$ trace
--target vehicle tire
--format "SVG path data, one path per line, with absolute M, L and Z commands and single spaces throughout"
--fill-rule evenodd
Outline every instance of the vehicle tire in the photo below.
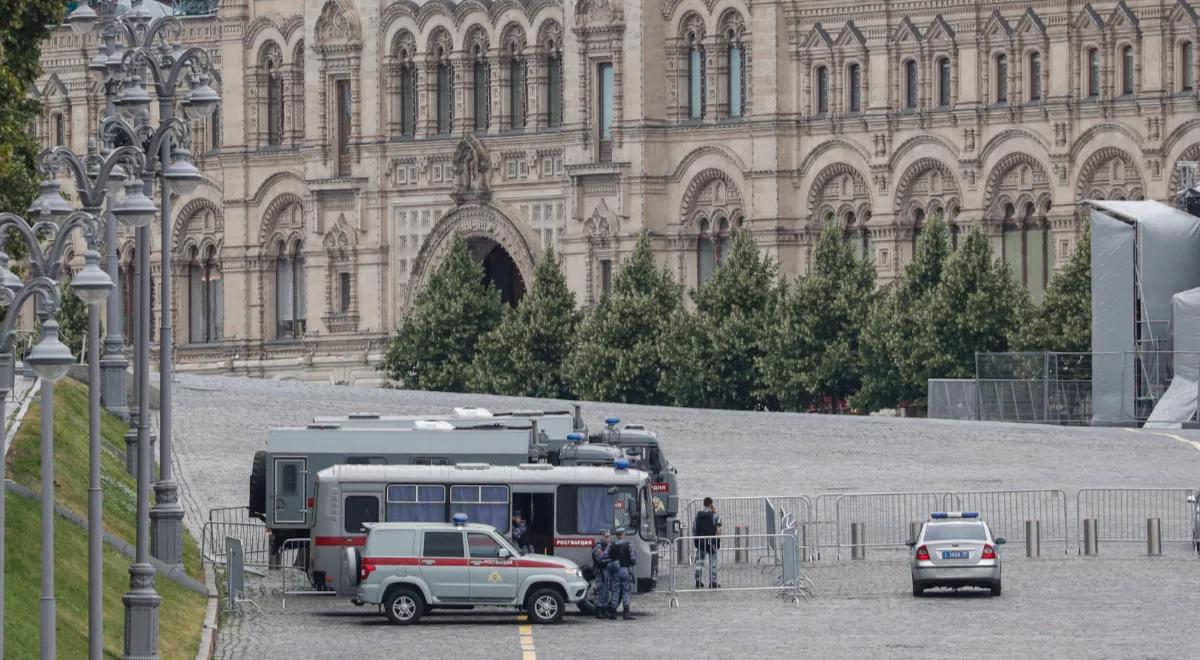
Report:
M 348 547 L 343 550 L 342 564 L 341 569 L 342 571 L 341 580 L 343 584 L 350 588 L 358 587 L 361 583 L 362 565 L 361 553 L 356 547 Z
M 420 619 L 424 612 L 425 606 L 423 599 L 419 593 L 409 587 L 402 587 L 389 592 L 384 602 L 384 611 L 390 622 L 397 625 L 408 625 L 415 624 Z
M 266 521 L 266 451 L 258 451 L 254 454 L 249 486 L 249 513 L 250 517 Z
M 915 597 L 924 597 L 925 588 L 915 581 L 912 581 L 912 595 Z
M 536 589 L 526 599 L 525 607 L 530 622 L 538 624 L 550 624 L 559 622 L 563 616 L 564 604 L 564 598 L 558 590 L 549 587 Z
M 1002 591 L 1001 582 L 997 581 L 992 584 L 990 588 L 990 595 L 993 597 L 997 597 L 1001 595 Z

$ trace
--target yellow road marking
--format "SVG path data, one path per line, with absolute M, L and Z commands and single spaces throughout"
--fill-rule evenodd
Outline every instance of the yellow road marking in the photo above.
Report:
M 1164 437 L 1170 438 L 1190 446 L 1200 451 L 1200 442 L 1187 439 L 1176 434 L 1153 431 L 1147 431 L 1139 429 L 1125 429 L 1128 431 L 1138 433 L 1142 433 L 1158 435 Z
M 527 615 L 522 614 L 517 616 L 519 638 L 522 650 L 522 660 L 537 660 L 536 651 L 533 640 L 533 626 L 527 623 L 528 619 Z

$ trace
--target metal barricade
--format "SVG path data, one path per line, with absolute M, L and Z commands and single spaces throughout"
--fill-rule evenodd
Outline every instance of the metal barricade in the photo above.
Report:
M 1096 519 L 1096 542 L 1127 542 L 1146 543 L 1147 519 L 1160 518 L 1161 539 L 1165 542 L 1193 542 L 1194 508 L 1186 499 L 1196 491 L 1190 488 L 1086 488 L 1079 491 L 1076 497 L 1076 531 L 1079 548 L 1083 547 L 1083 520 Z
M 249 512 L 249 508 L 245 506 L 237 507 L 225 507 L 209 508 L 208 521 L 213 522 L 247 524 L 263 524 L 261 520 L 251 517 Z
M 964 491 L 945 494 L 943 500 L 943 511 L 977 511 L 981 518 L 986 521 L 994 536 L 1003 537 L 1010 543 L 1025 542 L 1025 521 L 1039 521 L 1042 541 L 1060 543 L 1064 545 L 1064 554 L 1068 552 L 1071 535 L 1068 528 L 1067 497 L 1064 491 L 1056 489 L 1038 489 L 1032 490 Z
M 313 586 L 309 572 L 309 566 L 310 538 L 295 538 L 286 540 L 282 545 L 280 552 L 280 576 L 281 608 L 286 609 L 287 596 L 331 596 L 336 595 L 336 591 L 325 589 L 318 589 Z
M 213 564 L 226 564 L 228 559 L 228 548 L 225 540 L 231 537 L 240 540 L 243 549 L 244 565 L 249 566 L 270 567 L 270 538 L 266 526 L 260 521 L 253 523 L 241 523 L 217 521 L 210 521 L 203 524 L 201 536 L 201 560 Z
M 790 516 L 801 529 L 800 537 L 802 549 L 809 546 L 805 542 L 809 533 L 806 528 L 811 520 L 811 499 L 803 495 L 784 496 L 757 496 L 713 498 L 713 503 L 721 520 L 723 535 L 731 536 L 736 528 L 743 527 L 746 534 L 774 534 L 784 527 L 781 520 L 784 515 Z M 685 533 L 692 531 L 690 526 L 696 515 L 703 507 L 703 499 L 697 498 L 688 501 L 683 508 L 683 518 L 681 522 Z
M 857 547 L 865 548 L 874 547 L 888 547 L 903 548 L 909 539 L 909 522 L 927 520 L 931 512 L 939 510 L 943 499 L 943 493 L 922 492 L 907 493 L 879 493 L 845 494 L 838 496 L 834 503 L 835 515 L 835 529 L 832 535 L 838 557 L 840 561 L 842 548 L 851 546 L 851 522 L 864 524 L 862 539 L 853 539 Z
M 818 495 L 813 501 L 811 522 L 806 525 L 806 533 L 809 540 L 809 552 L 811 561 L 821 560 L 821 548 L 836 548 L 837 544 L 836 525 L 836 501 L 844 493 L 827 493 Z
M 734 544 L 732 536 L 712 537 L 680 536 L 679 543 L 668 546 L 669 586 L 669 607 L 678 607 L 678 594 L 699 592 L 774 591 L 779 596 L 796 603 L 803 597 L 812 596 L 813 582 L 801 572 L 801 557 L 796 536 L 791 533 L 762 534 L 742 534 L 735 537 L 741 542 Z M 716 560 L 714 587 L 711 560 Z M 676 554 L 681 548 L 685 555 L 682 562 Z

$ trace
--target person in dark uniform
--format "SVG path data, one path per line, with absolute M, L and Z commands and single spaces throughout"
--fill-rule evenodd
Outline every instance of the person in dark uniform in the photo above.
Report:
M 616 532 L 616 539 L 609 548 L 609 557 L 610 561 L 608 577 L 610 594 L 608 616 L 610 620 L 615 619 L 618 604 L 623 605 L 623 620 L 629 620 L 634 619 L 630 612 L 631 596 L 634 586 L 634 568 L 638 560 L 634 546 L 625 539 L 625 531 L 624 527 L 617 527 Z
M 592 566 L 594 575 L 593 582 L 593 601 L 596 606 L 596 618 L 603 618 L 607 616 L 609 600 L 609 586 L 607 570 L 610 562 L 609 551 L 611 547 L 611 535 L 609 530 L 604 530 L 602 537 L 597 540 L 592 550 Z
M 696 588 L 701 588 L 705 585 L 702 579 L 704 563 L 707 559 L 708 567 L 707 584 L 709 588 L 718 588 L 717 576 L 718 566 L 718 553 L 720 546 L 721 521 L 711 497 L 705 497 L 703 502 L 704 508 L 696 514 L 693 524 L 692 533 L 696 537 L 693 541 L 696 552 L 696 559 L 694 571 Z
M 531 553 L 535 550 L 529 542 L 529 533 L 528 524 L 524 521 L 520 511 L 514 511 L 512 518 L 512 527 L 510 535 L 513 542 L 523 553 Z

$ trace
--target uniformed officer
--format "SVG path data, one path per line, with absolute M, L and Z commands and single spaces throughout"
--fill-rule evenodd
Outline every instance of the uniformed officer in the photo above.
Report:
M 520 511 L 514 511 L 512 518 L 511 538 L 513 542 L 522 552 L 529 553 L 533 552 L 533 546 L 529 543 L 528 532 L 529 534 L 528 525 L 524 520 Z
M 630 612 L 630 600 L 634 585 L 634 567 L 637 562 L 637 555 L 634 546 L 625 539 L 625 531 L 624 527 L 617 527 L 616 532 L 616 539 L 609 548 L 609 557 L 610 561 L 608 574 L 610 598 L 608 616 L 610 620 L 616 619 L 616 610 L 619 603 L 623 606 L 623 620 L 630 620 L 634 618 Z
M 596 605 L 596 618 L 603 618 L 607 616 L 609 600 L 609 584 L 607 570 L 610 562 L 609 551 L 611 544 L 611 535 L 609 530 L 604 530 L 602 537 L 597 540 L 592 550 L 592 566 L 594 575 L 593 584 L 593 601 Z

